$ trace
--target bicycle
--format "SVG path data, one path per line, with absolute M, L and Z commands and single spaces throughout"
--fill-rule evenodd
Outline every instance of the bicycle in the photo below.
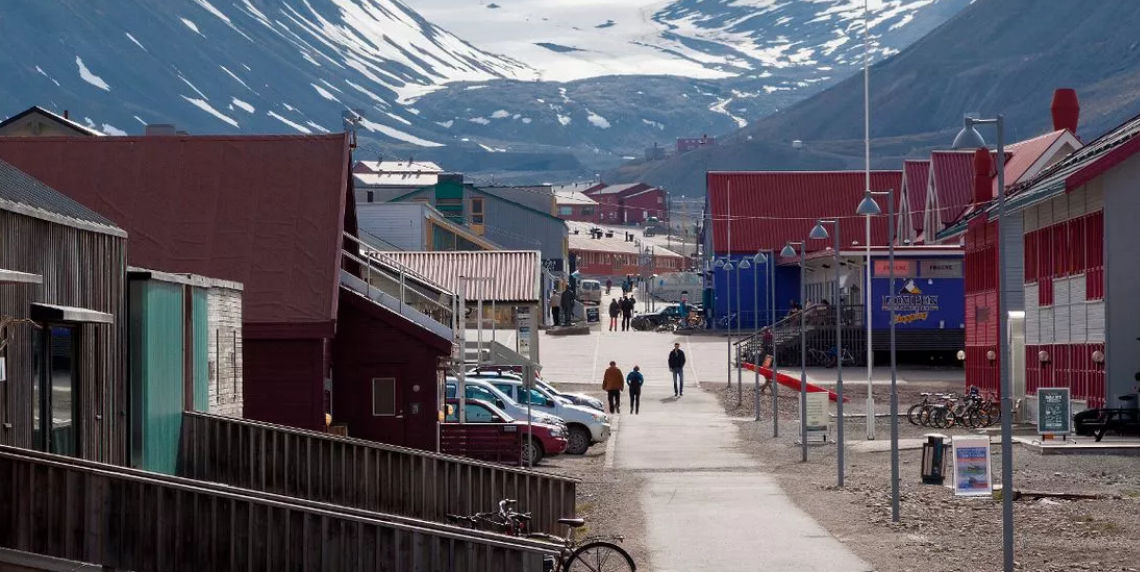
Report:
M 737 313 L 731 313 L 719 319 L 718 323 L 721 329 L 730 329 L 736 325 L 737 321 Z
M 814 348 L 807 348 L 807 364 L 810 366 L 826 366 L 830 359 L 827 352 Z
M 488 515 L 493 515 L 495 521 L 501 520 L 503 530 L 514 536 L 546 541 L 561 546 L 557 554 L 548 556 L 544 560 L 544 572 L 636 572 L 636 566 L 631 556 L 614 542 L 622 542 L 624 537 L 617 535 L 603 536 L 599 535 L 589 536 L 581 540 L 574 539 L 574 531 L 585 525 L 585 520 L 580 518 L 561 518 L 557 521 L 569 528 L 569 534 L 563 537 L 547 533 L 535 532 L 524 532 L 525 526 L 531 519 L 530 513 L 520 513 L 511 509 L 518 502 L 512 499 L 505 499 L 499 502 L 499 511 L 495 513 L 480 513 L 470 516 L 446 515 L 449 519 L 474 525 L 484 522 Z

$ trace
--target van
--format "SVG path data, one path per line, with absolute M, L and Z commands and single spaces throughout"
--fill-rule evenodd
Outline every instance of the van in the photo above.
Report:
M 596 280 L 581 280 L 578 284 L 578 300 L 585 304 L 600 304 L 601 300 L 601 296 L 602 286 L 600 282 Z

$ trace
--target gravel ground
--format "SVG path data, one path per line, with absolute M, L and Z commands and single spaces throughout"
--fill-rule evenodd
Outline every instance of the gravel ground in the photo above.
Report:
M 890 453 L 847 450 L 845 488 L 837 489 L 834 445 L 812 446 L 807 464 L 800 462 L 801 450 L 795 443 L 798 426 L 798 394 L 783 388 L 780 395 L 781 438 L 772 438 L 771 396 L 762 395 L 759 424 L 753 421 L 753 388 L 745 383 L 741 407 L 737 407 L 737 391 L 718 384 L 705 387 L 718 393 L 728 414 L 740 417 L 742 434 L 751 453 L 757 455 L 799 505 L 879 571 L 995 571 L 1001 569 L 1001 503 L 992 499 L 956 499 L 949 488 L 920 484 L 920 449 L 900 451 L 901 522 L 890 522 Z M 1098 494 L 1106 496 L 1096 500 L 1019 499 L 1015 503 L 1015 557 L 1018 570 L 1045 572 L 1068 570 L 1124 571 L 1140 569 L 1140 457 L 1093 455 L 1038 455 L 1015 445 L 1014 474 L 1017 491 Z M 900 387 L 900 411 L 918 400 L 918 391 L 954 390 L 955 386 L 924 383 Z M 849 442 L 862 441 L 865 427 L 863 420 L 848 419 L 846 434 Z M 862 413 L 863 389 L 851 387 L 848 414 Z M 919 437 L 931 429 L 915 427 L 902 420 L 899 437 Z M 992 449 L 994 478 L 1000 482 L 1001 458 L 999 445 Z M 887 418 L 878 418 L 878 440 L 888 439 Z M 887 390 L 876 386 L 876 395 L 884 395 Z
M 614 469 L 604 470 L 605 444 L 598 444 L 591 447 L 584 456 L 560 455 L 543 461 L 541 469 L 579 479 L 577 515 L 587 520 L 587 525 L 578 531 L 579 537 L 593 534 L 604 535 L 619 534 L 625 537 L 621 544 L 632 556 L 639 570 L 652 571 L 645 535 L 645 522 L 640 497 L 643 486 L 643 476 L 636 472 Z M 559 384 L 568 390 L 579 391 L 584 389 L 568 384 Z M 589 391 L 592 396 L 605 398 L 604 392 Z

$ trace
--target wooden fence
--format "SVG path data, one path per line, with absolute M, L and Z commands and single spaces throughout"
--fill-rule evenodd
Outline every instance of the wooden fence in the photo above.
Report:
M 188 411 L 184 416 L 178 466 L 180 476 L 317 501 L 444 523 L 447 513 L 462 514 L 494 510 L 502 498 L 518 499 L 518 510 L 533 512 L 532 530 L 564 535 L 565 527 L 557 523 L 557 519 L 576 515 L 576 479 L 362 440 L 248 420 L 223 417 Z
M 256 492 L 8 447 L 0 447 L 0 547 L 102 565 L 105 570 L 162 571 L 296 570 L 301 571 L 394 570 L 418 572 L 479 572 L 490 570 L 529 572 L 542 569 L 543 554 L 552 551 L 550 545 L 351 509 Z

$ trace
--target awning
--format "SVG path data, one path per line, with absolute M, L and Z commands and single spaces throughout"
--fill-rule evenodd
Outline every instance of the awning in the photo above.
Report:
M 20 271 L 8 270 L 0 268 L 0 284 L 20 283 L 33 284 L 42 284 L 42 276 L 37 274 L 22 272 Z
M 30 319 L 39 322 L 97 323 L 110 324 L 115 322 L 111 314 L 85 308 L 38 303 L 32 303 L 30 310 Z

